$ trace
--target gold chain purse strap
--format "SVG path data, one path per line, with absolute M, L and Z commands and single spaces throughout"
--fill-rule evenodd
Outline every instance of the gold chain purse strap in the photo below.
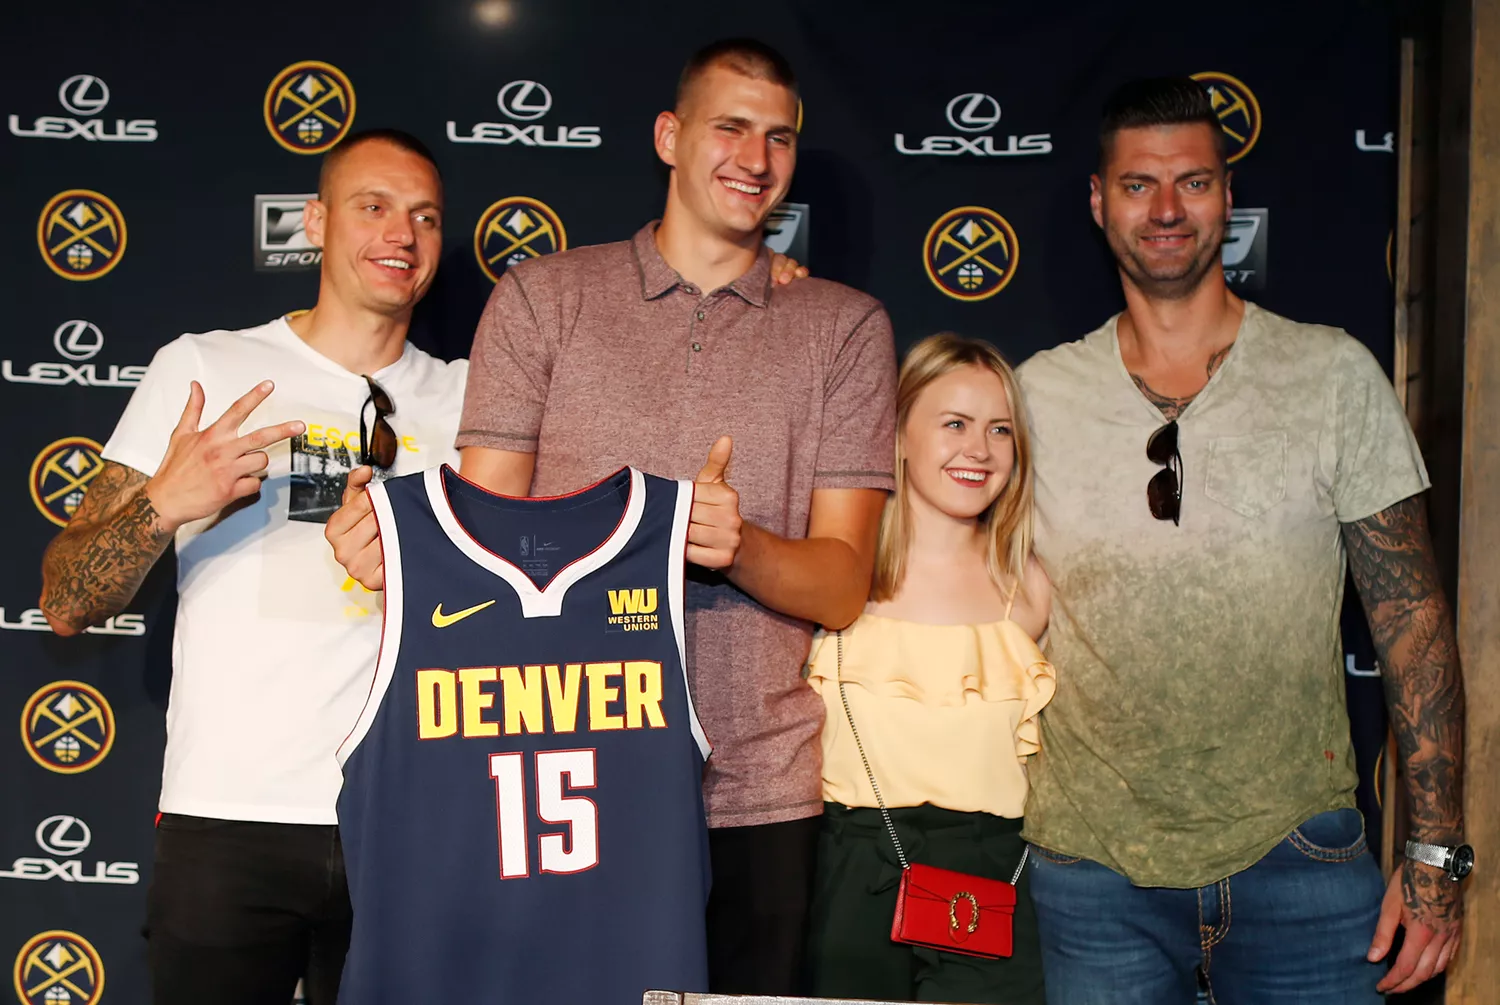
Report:
M 853 719 L 842 678 L 843 648 L 841 630 L 836 632 L 837 669 L 838 683 L 842 705 L 865 770 L 875 796 L 886 827 L 894 846 L 903 871 L 910 868 L 892 820 L 870 765 Z M 1017 885 L 1029 855 L 1029 843 L 1023 843 L 1023 853 L 1010 882 L 1012 886 Z M 977 920 L 977 902 L 975 916 Z

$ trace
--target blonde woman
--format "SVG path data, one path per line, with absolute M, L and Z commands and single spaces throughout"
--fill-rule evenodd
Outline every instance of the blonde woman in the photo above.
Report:
M 812 994 L 819 996 L 921 1001 L 1043 1003 L 1040 954 L 1020 836 L 1027 786 L 1025 759 L 1038 750 L 1037 714 L 1053 695 L 1055 675 L 1035 642 L 1048 626 L 1051 586 L 1032 554 L 1032 473 L 1026 424 L 1012 368 L 990 344 L 940 333 L 912 347 L 901 368 L 897 397 L 896 489 L 883 515 L 871 601 L 853 626 L 816 639 L 808 674 L 827 707 L 822 739 L 825 806 L 812 908 L 809 963 Z M 890 934 L 901 868 L 869 777 L 878 785 L 909 861 L 1007 882 L 1019 871 L 1013 954 L 1006 959 L 980 958 L 893 942 Z

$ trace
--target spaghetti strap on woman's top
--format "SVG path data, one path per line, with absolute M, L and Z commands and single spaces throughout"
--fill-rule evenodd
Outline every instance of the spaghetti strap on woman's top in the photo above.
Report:
M 1006 611 L 1004 616 L 1004 620 L 1010 620 L 1015 596 L 1020 584 L 1019 576 L 1014 582 L 1008 597 Z

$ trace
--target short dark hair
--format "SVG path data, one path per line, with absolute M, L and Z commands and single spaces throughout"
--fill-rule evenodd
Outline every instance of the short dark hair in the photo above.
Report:
M 685 97 L 701 75 L 711 67 L 722 66 L 736 73 L 758 80 L 766 80 L 788 89 L 796 96 L 798 88 L 796 77 L 788 60 L 778 51 L 764 42 L 750 38 L 729 38 L 712 42 L 696 51 L 686 63 L 679 78 L 674 107 L 681 109 Z
M 370 142 L 384 142 L 420 157 L 430 163 L 441 184 L 442 175 L 434 156 L 426 145 L 415 136 L 402 130 L 391 128 L 373 128 L 354 133 L 346 138 L 323 156 L 318 183 L 318 198 L 324 199 L 328 181 L 336 165 L 352 151 Z
M 1221 167 L 1225 164 L 1226 142 L 1218 116 L 1213 107 L 1207 90 L 1193 78 L 1184 76 L 1135 79 L 1118 87 L 1104 103 L 1099 133 L 1099 163 L 1101 170 L 1108 161 L 1114 136 L 1123 129 L 1194 124 L 1201 123 L 1211 127 Z

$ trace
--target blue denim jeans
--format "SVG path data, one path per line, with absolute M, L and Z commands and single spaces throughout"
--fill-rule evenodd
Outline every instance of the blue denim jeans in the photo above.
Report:
M 1211 1002 L 1220 1005 L 1369 1005 L 1383 1001 L 1374 988 L 1387 968 L 1364 959 L 1378 918 L 1385 885 L 1365 843 L 1362 816 L 1354 809 L 1320 813 L 1304 823 L 1254 865 L 1215 884 L 1195 889 L 1141 888 L 1103 865 L 1035 848 L 1031 859 L 1032 894 L 1038 914 L 1048 1005 L 1190 1005 L 1197 995 L 1195 970 L 1201 968 L 1208 978 Z

